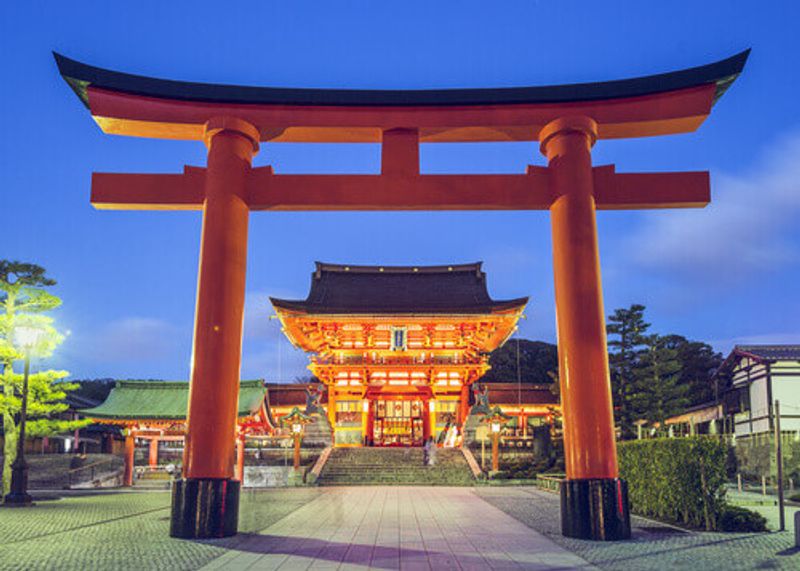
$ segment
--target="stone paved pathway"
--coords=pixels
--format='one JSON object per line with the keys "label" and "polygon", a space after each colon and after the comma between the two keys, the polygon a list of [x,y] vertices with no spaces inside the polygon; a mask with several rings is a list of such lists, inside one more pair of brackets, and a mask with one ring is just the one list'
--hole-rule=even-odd
{"label": "stone paved pathway", "polygon": [[240,508],[240,534],[232,538],[194,542],[169,538],[169,493],[160,492],[107,492],[94,495],[64,493],[61,499],[40,502],[33,509],[0,509],[0,571],[19,570],[139,571],[143,570],[190,571],[197,569],[366,569],[603,569],[611,571],[678,569],[703,570],[800,569],[800,551],[793,547],[793,533],[691,533],[634,517],[634,539],[623,542],[587,542],[560,536],[558,496],[528,487],[491,487],[467,488],[415,487],[295,488],[244,491]]}
{"label": "stone paved pathway", "polygon": [[[66,492],[60,499],[41,500],[32,508],[0,508],[0,571],[15,570],[141,571],[146,570],[187,571],[196,569],[226,553],[226,540],[201,542],[178,540],[169,537],[170,494],[166,492],[110,492],[91,494]],[[240,530],[253,532],[269,526],[318,496],[318,489],[294,488],[243,492],[240,510]],[[35,493],[34,497],[43,497],[43,493]]]}
{"label": "stone paved pathway", "polygon": [[231,550],[208,565],[203,569],[249,570],[270,569],[290,570],[301,569],[515,569],[594,569],[584,559],[568,551],[494,507],[480,500],[471,488],[415,487],[360,487],[356,488],[329,488],[319,497],[259,533],[242,535],[226,545]]}
{"label": "stone paved pathway", "polygon": [[482,498],[568,550],[584,558],[601,569],[612,571],[642,571],[676,569],[681,570],[726,571],[762,569],[800,570],[800,549],[794,548],[793,531],[762,533],[739,533],[687,532],[639,517],[632,517],[633,538],[629,541],[615,542],[595,542],[566,538],[560,534],[560,505],[558,495],[542,491],[532,487],[482,487],[475,490]]}

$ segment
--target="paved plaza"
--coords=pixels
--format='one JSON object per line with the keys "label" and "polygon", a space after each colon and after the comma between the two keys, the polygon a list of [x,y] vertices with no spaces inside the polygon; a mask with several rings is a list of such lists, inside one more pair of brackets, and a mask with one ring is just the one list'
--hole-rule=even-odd
{"label": "paved plaza", "polygon": [[161,492],[120,492],[90,495],[66,495],[58,499],[42,499],[33,510],[0,510],[0,569],[137,569],[414,569],[702,569],[800,569],[800,557],[790,532],[758,534],[690,533],[635,517],[632,541],[603,543],[566,539],[558,533],[558,496],[527,487],[336,487],[283,489],[243,492],[239,536],[230,539],[194,541],[169,539],[169,494]]}

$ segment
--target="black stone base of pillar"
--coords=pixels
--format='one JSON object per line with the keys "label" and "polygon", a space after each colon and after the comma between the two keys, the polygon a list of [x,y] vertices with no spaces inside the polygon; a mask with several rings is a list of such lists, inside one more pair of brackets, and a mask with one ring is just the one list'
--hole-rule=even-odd
{"label": "black stone base of pillar", "polygon": [[29,494],[25,493],[19,493],[11,492],[5,496],[4,500],[3,507],[29,507],[34,505],[32,498]]}
{"label": "black stone base of pillar", "polygon": [[237,533],[240,484],[239,480],[227,479],[181,479],[173,482],[172,491],[172,506],[170,536],[184,539],[203,538],[216,538],[232,536]]}
{"label": "black stone base of pillar", "polygon": [[609,541],[629,539],[631,535],[627,483],[620,479],[575,479],[562,481],[560,489],[561,497],[561,512],[562,534],[567,537],[592,540]]}
{"label": "black stone base of pillar", "polygon": [[5,496],[3,505],[7,507],[27,507],[33,505],[32,498],[27,492],[28,484],[28,465],[23,456],[18,455],[12,465],[12,470],[10,492]]}

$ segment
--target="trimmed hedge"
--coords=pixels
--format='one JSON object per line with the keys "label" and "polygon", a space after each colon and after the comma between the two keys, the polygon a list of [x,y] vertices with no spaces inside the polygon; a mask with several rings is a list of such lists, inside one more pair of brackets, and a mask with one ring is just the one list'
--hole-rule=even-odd
{"label": "trimmed hedge", "polygon": [[730,505],[724,506],[719,518],[719,529],[723,531],[740,532],[762,532],[767,531],[767,521],[761,514],[742,507]]}
{"label": "trimmed hedge", "polygon": [[629,488],[629,497],[632,511],[639,514],[708,530],[717,529],[720,517],[726,506],[724,499],[726,476],[727,445],[722,439],[712,436],[696,436],[683,438],[662,438],[621,442],[618,453],[621,477],[627,480]]}

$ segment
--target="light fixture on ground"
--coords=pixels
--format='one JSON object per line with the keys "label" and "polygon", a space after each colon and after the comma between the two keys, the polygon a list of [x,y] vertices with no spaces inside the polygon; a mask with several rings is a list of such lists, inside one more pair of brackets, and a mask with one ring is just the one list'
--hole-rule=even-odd
{"label": "light fixture on ground", "polygon": [[283,418],[283,423],[290,425],[294,444],[294,457],[293,468],[296,473],[300,467],[300,447],[304,430],[304,426],[312,421],[311,417],[302,413],[296,406],[292,411]]}
{"label": "light fixture on ground", "polygon": [[24,448],[27,412],[28,389],[30,365],[30,357],[41,335],[41,330],[33,327],[22,326],[14,328],[14,343],[24,351],[24,362],[23,383],[21,399],[20,421],[17,445],[17,456],[12,465],[12,471],[10,491],[5,497],[4,505],[11,507],[23,507],[32,505],[32,498],[27,492],[28,467],[24,454]]}
{"label": "light fixture on ground", "polygon": [[492,472],[499,472],[499,439],[501,431],[510,418],[509,416],[503,413],[499,406],[496,406],[491,412],[482,419],[482,422],[489,425],[492,438]]}

